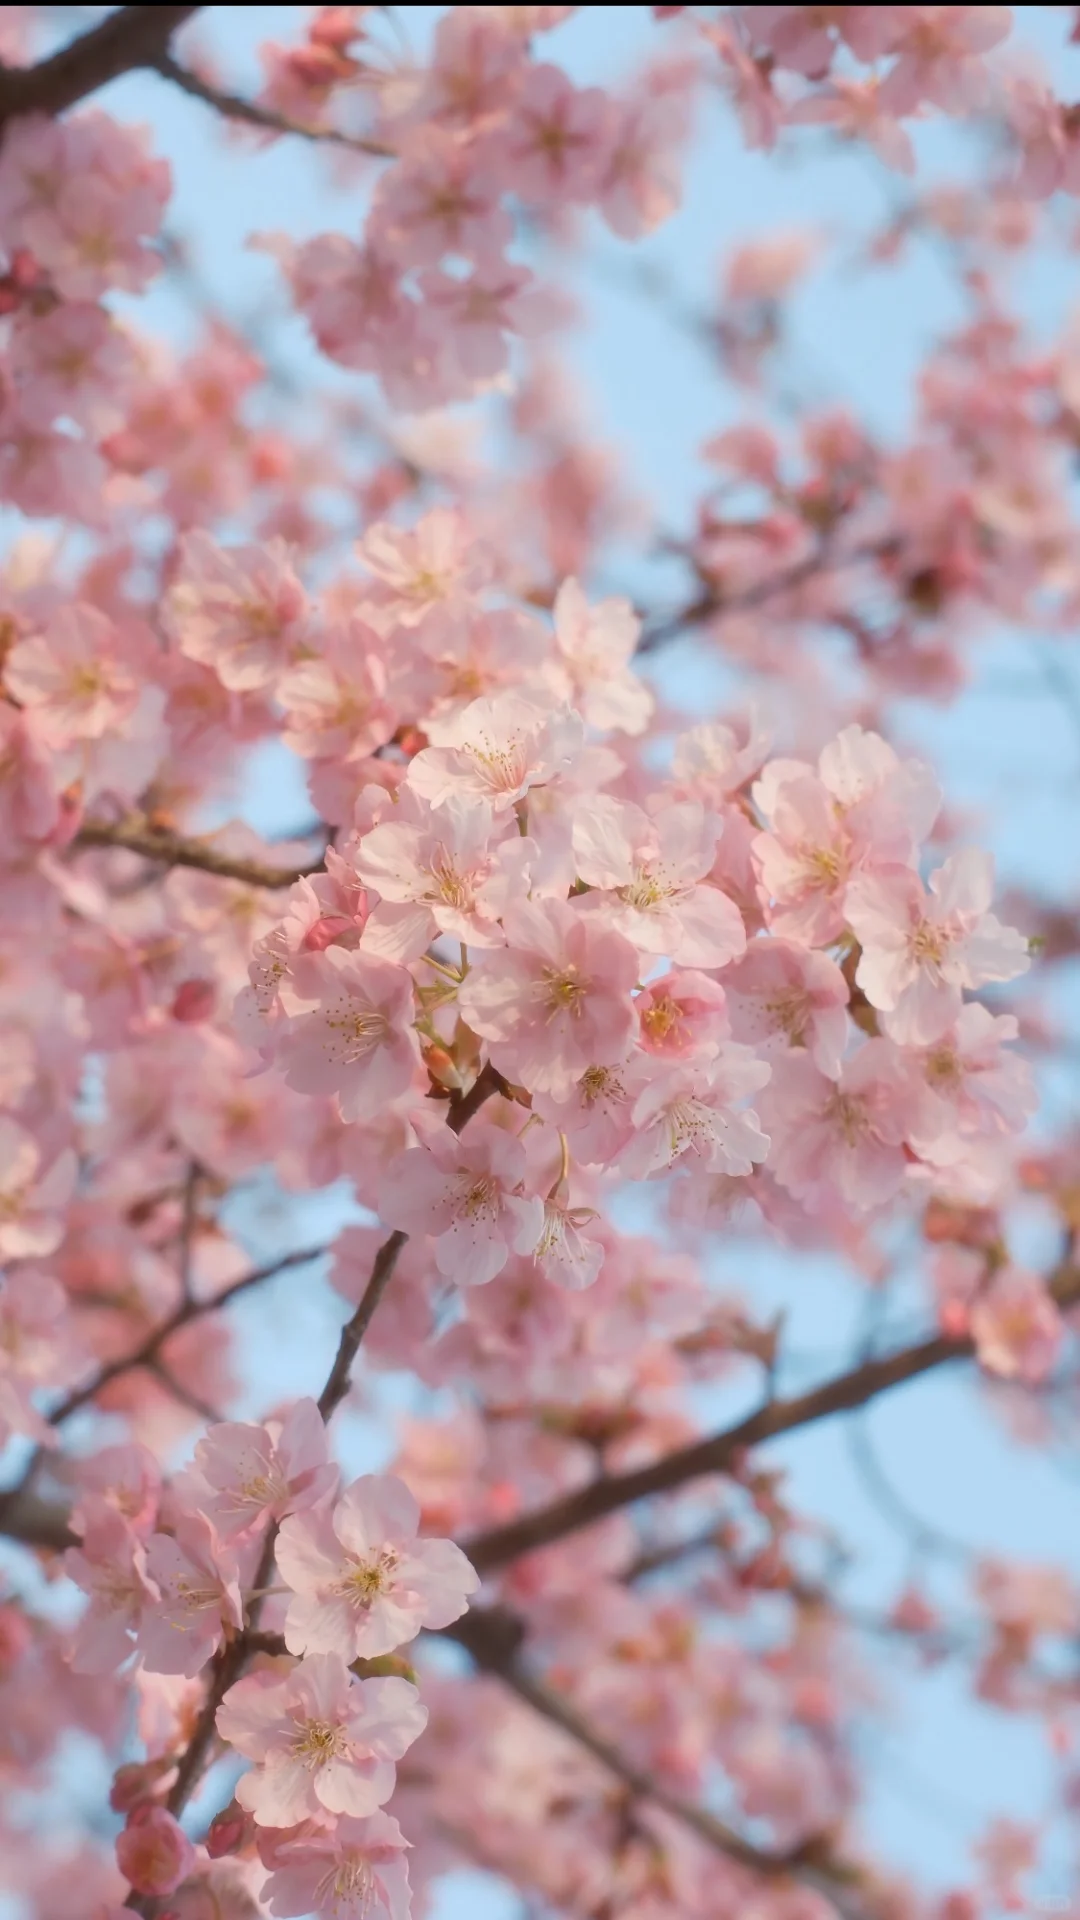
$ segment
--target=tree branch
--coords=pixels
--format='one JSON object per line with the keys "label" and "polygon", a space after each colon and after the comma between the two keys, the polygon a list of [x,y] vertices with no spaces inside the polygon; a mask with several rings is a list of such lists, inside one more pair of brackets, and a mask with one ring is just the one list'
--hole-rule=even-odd
{"label": "tree branch", "polygon": [[[936,1335],[892,1354],[871,1359],[801,1395],[771,1401],[728,1429],[665,1455],[649,1465],[622,1474],[606,1476],[548,1506],[463,1542],[463,1549],[481,1574],[492,1572],[518,1556],[559,1539],[643,1498],[673,1490],[692,1479],[730,1470],[746,1448],[842,1412],[863,1406],[880,1394],[950,1362],[970,1357],[974,1349],[971,1337]],[[1066,1268],[1054,1275],[1050,1289],[1060,1307],[1074,1304],[1080,1296],[1080,1269]]]}
{"label": "tree branch", "polygon": [[352,1366],[375,1311],[389,1282],[400,1253],[409,1236],[398,1229],[387,1239],[377,1253],[369,1280],[356,1311],[343,1328],[334,1362],[317,1404],[324,1422],[328,1422],[348,1391]]}
{"label": "tree branch", "polygon": [[292,120],[274,110],[226,90],[219,89],[179,63],[167,51],[151,63],[155,71],[190,96],[199,100],[223,117],[274,133],[299,137],[310,142],[332,144],[376,158],[394,158],[394,151],[379,142],[349,135],[331,126],[315,127]]}
{"label": "tree branch", "polygon": [[206,840],[185,837],[154,826],[141,815],[133,813],[116,823],[88,822],[82,826],[72,841],[73,849],[102,848],[120,848],[172,867],[185,867],[240,881],[251,886],[276,890],[290,887],[298,878],[323,870],[324,856],[298,868],[287,869],[275,868],[220,852]]}
{"label": "tree branch", "polygon": [[130,70],[156,65],[165,52],[173,33],[202,8],[196,5],[130,5],[115,10],[86,33],[30,68],[0,68],[0,126],[15,117],[37,113],[58,115],[95,91]]}

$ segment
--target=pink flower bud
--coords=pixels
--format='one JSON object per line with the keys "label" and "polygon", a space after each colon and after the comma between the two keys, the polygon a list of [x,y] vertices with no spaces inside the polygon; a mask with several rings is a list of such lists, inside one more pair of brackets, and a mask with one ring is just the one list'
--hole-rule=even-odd
{"label": "pink flower bud", "polygon": [[174,1818],[164,1809],[144,1802],[130,1814],[127,1827],[116,1839],[116,1857],[121,1872],[136,1892],[149,1895],[167,1895],[173,1892],[190,1872],[195,1862],[195,1849]]}
{"label": "pink flower bud", "polygon": [[171,1761],[167,1757],[144,1763],[127,1763],[119,1766],[114,1775],[108,1802],[115,1812],[129,1814],[142,1805],[153,1800],[154,1796],[162,1791],[164,1776],[173,1770]]}
{"label": "pink flower bud", "polygon": [[213,1860],[239,1852],[242,1847],[253,1839],[255,1830],[253,1817],[238,1805],[235,1799],[216,1815],[211,1824],[204,1843],[207,1852]]}
{"label": "pink flower bud", "polygon": [[202,1022],[211,1017],[216,1001],[216,988],[213,982],[193,977],[181,982],[176,991],[171,1008],[172,1018],[178,1022],[193,1024]]}

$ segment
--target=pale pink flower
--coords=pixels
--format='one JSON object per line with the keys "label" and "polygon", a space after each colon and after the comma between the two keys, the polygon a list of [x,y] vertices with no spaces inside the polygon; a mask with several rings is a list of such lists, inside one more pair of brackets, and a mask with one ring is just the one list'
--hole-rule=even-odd
{"label": "pale pink flower", "polygon": [[200,1513],[178,1515],[174,1534],[154,1533],[147,1544],[147,1572],[161,1595],[157,1604],[143,1613],[136,1632],[143,1663],[149,1671],[192,1677],[199,1672],[224,1639],[226,1628],[239,1629],[243,1623],[243,1604],[237,1565],[231,1554],[217,1544],[213,1530]]}
{"label": "pale pink flower", "polygon": [[211,1490],[198,1504],[224,1540],[314,1505],[337,1486],[338,1470],[329,1458],[326,1430],[315,1402],[308,1398],[297,1401],[285,1418],[256,1425],[228,1422],[211,1425],[195,1450],[196,1468]]}
{"label": "pale pink flower", "polygon": [[382,896],[366,921],[362,949],[399,961],[417,959],[440,933],[476,948],[498,947],[504,943],[500,920],[510,906],[527,898],[529,865],[537,850],[517,832],[515,823],[495,829],[493,812],[487,803],[452,794],[434,810],[404,789],[396,819],[394,809],[358,843],[354,859],[359,878]]}
{"label": "pale pink flower", "polygon": [[236,693],[274,687],[294,660],[306,633],[307,602],[304,588],[293,569],[289,549],[279,538],[263,544],[222,549],[205,532],[186,534],[181,545],[180,570],[167,595],[163,611],[164,625],[186,656],[213,668],[225,686]]}
{"label": "pale pink flower", "polygon": [[596,794],[574,819],[573,842],[578,877],[605,894],[594,906],[643,953],[665,956],[688,967],[722,967],[745,951],[745,931],[736,905],[716,887],[704,882],[712,866],[723,822],[694,801],[664,806],[651,816],[634,805]]}
{"label": "pale pink flower", "polygon": [[265,1672],[244,1677],[227,1692],[215,1720],[220,1737],[257,1765],[238,1782],[236,1797],[261,1826],[290,1827],[306,1819],[341,1814],[360,1818],[370,1815],[390,1797],[395,1785],[395,1765],[423,1730],[428,1716],[413,1685],[396,1677],[353,1681],[344,1660],[332,1653],[308,1656],[284,1678]]}
{"label": "pale pink flower", "polygon": [[388,699],[386,668],[379,651],[380,638],[357,617],[330,629],[320,640],[318,654],[287,668],[276,687],[276,696],[285,712],[284,744],[303,757],[350,761],[367,756],[393,738],[398,718]]}
{"label": "pale pink flower", "polygon": [[463,515],[450,508],[436,508],[422,517],[414,528],[404,529],[383,520],[370,527],[356,549],[359,560],[378,583],[377,597],[364,600],[364,612],[378,626],[415,627],[435,616],[467,607],[469,593],[485,582],[488,568]]}
{"label": "pale pink flower", "polygon": [[559,67],[531,62],[524,68],[511,115],[496,141],[497,167],[506,188],[527,203],[542,205],[593,200],[608,164],[615,115],[603,89],[574,87]]}
{"label": "pale pink flower", "polygon": [[725,982],[732,1033],[738,1040],[752,1044],[768,1056],[791,1047],[805,1047],[818,1068],[830,1077],[838,1074],[849,1036],[847,983],[838,965],[828,956],[775,937],[750,941],[745,956],[726,973]]}
{"label": "pale pink flower", "polygon": [[32,1395],[43,1387],[61,1385],[70,1376],[71,1350],[68,1295],[55,1278],[14,1266],[0,1283],[0,1447],[14,1431],[48,1447],[56,1444],[58,1435],[33,1405]]}
{"label": "pale pink flower", "polygon": [[338,1653],[346,1663],[391,1652],[414,1638],[422,1628],[443,1628],[464,1613],[480,1582],[461,1550],[452,1541],[417,1539],[421,1509],[404,1483],[392,1476],[367,1475],[349,1484],[333,1507],[297,1515],[283,1523],[276,1547],[279,1574],[293,1594],[285,1620],[285,1642],[292,1653]]}
{"label": "pale pink flower", "polygon": [[730,1037],[725,988],[708,976],[694,971],[675,969],[645,987],[636,1000],[640,1045],[646,1053],[667,1060],[707,1057],[716,1052],[720,1042]]}
{"label": "pale pink flower", "polygon": [[971,1307],[970,1326],[980,1364],[990,1372],[1029,1385],[1039,1384],[1052,1370],[1066,1332],[1059,1310],[1039,1275],[1012,1265],[999,1269]]}
{"label": "pale pink flower", "polygon": [[275,1920],[293,1920],[297,1916],[331,1914],[334,1920],[410,1920],[410,1895],[407,1864],[404,1856],[409,1844],[395,1819],[380,1811],[362,1819],[341,1815],[330,1830],[312,1826],[274,1839],[272,1847],[263,1845],[262,1858],[270,1873],[261,1894]]}
{"label": "pale pink flower", "polygon": [[171,1814],[161,1806],[144,1803],[131,1810],[126,1828],[117,1836],[115,1846],[118,1867],[133,1890],[142,1895],[163,1896],[173,1893],[196,1864],[195,1848]]}
{"label": "pale pink flower", "polygon": [[514,1082],[539,1091],[564,1094],[590,1064],[614,1064],[630,1051],[635,1031],[635,1010],[631,996],[638,977],[638,962],[634,947],[600,919],[567,902],[546,899],[513,906],[505,916],[506,946],[483,956],[469,971],[457,995],[461,1014],[473,1030],[487,1041],[492,1062]]}
{"label": "pale pink flower", "polygon": [[504,1267],[511,1251],[532,1252],[543,1227],[543,1200],[519,1191],[526,1174],[526,1152],[515,1137],[499,1129],[474,1123],[460,1140],[448,1129],[434,1135],[427,1145],[409,1150],[387,1166],[379,1191],[378,1209],[386,1225],[411,1233],[426,1233],[434,1238],[437,1271],[462,1286],[488,1283]]}
{"label": "pale pink flower", "polygon": [[680,201],[681,187],[678,154],[688,127],[688,103],[656,87],[645,96],[628,102],[613,102],[607,162],[596,203],[611,229],[623,239],[634,239],[650,233],[673,213]]}
{"label": "pale pink flower", "polygon": [[610,1166],[633,1135],[633,1110],[640,1091],[651,1080],[648,1057],[642,1052],[614,1066],[591,1064],[569,1089],[558,1095],[535,1093],[533,1105],[543,1118],[572,1137],[574,1158],[582,1166]]}
{"label": "pale pink flower", "polygon": [[487,801],[497,813],[515,806],[534,785],[543,785],[568,769],[583,744],[583,724],[580,717],[566,708],[548,712],[512,692],[474,701],[440,731],[443,745],[423,749],[410,763],[406,783],[434,807],[455,793],[464,798]]}
{"label": "pale pink flower", "polygon": [[995,1016],[977,1001],[964,1006],[955,1024],[926,1049],[911,1057],[925,1085],[917,1123],[908,1134],[912,1146],[921,1158],[946,1166],[964,1150],[964,1143],[971,1138],[1020,1132],[1039,1102],[1029,1063],[1003,1049],[1018,1038],[1018,1023],[1012,1015]]}
{"label": "pale pink flower", "polygon": [[637,645],[641,624],[628,599],[607,599],[591,607],[579,583],[573,577],[563,582],[554,604],[555,641],[568,684],[567,697],[589,726],[602,730],[617,730],[636,736],[644,732],[654,708],[654,697],[630,665]]}
{"label": "pale pink flower", "polygon": [[760,1102],[762,1119],[773,1141],[769,1165],[777,1180],[807,1206],[823,1205],[833,1191],[848,1205],[865,1211],[893,1197],[905,1181],[907,1162],[903,1147],[906,1130],[918,1111],[908,1064],[889,1040],[873,1039],[861,1047],[834,1079],[822,1073],[807,1053],[791,1050],[774,1061],[772,1082]]}
{"label": "pale pink flower", "polygon": [[137,360],[132,346],[115,319],[96,303],[65,303],[16,331],[11,346],[11,366],[19,415],[32,427],[47,430],[60,415],[99,437],[121,425]]}
{"label": "pale pink flower", "polygon": [[709,807],[718,808],[741,789],[762,766],[768,752],[769,735],[752,706],[745,716],[734,724],[709,721],[680,736],[676,742],[672,762],[672,778],[677,797],[695,799]]}
{"label": "pale pink flower", "polygon": [[556,1195],[545,1198],[543,1228],[533,1252],[533,1259],[546,1277],[557,1285],[579,1291],[591,1286],[595,1281],[604,1262],[605,1250],[602,1242],[585,1234],[582,1229],[597,1218],[595,1210],[588,1207],[576,1207]]}
{"label": "pale pink flower", "polygon": [[134,1636],[141,1628],[149,1611],[159,1603],[159,1590],[148,1574],[146,1548],[116,1510],[99,1501],[84,1509],[85,1535],[81,1546],[69,1549],[63,1558],[68,1576],[90,1596],[90,1603],[74,1631],[71,1664],[77,1673],[113,1673],[134,1651]]}
{"label": "pale pink flower", "polygon": [[903,1046],[931,1044],[958,1018],[963,989],[1016,977],[1030,967],[1029,943],[1018,931],[1004,926],[988,909],[993,896],[993,867],[990,855],[971,850],[953,856],[931,875],[927,891],[916,874],[903,867],[856,876],[846,892],[846,916],[862,947],[856,978],[872,1005],[886,1013],[886,1031]]}
{"label": "pale pink flower", "polygon": [[94,1514],[100,1512],[102,1504],[118,1513],[132,1531],[143,1540],[154,1530],[163,1483],[161,1468],[149,1448],[137,1443],[127,1443],[106,1448],[77,1463],[76,1485],[85,1492],[85,1502],[79,1501],[72,1509],[70,1524],[75,1532],[85,1532]]}
{"label": "pale pink flower", "polygon": [[303,1093],[337,1095],[345,1120],[370,1119],[409,1090],[419,1063],[419,1042],[414,1027],[413,981],[404,969],[366,954],[332,946],[322,952],[300,955],[279,990],[290,1022],[278,1040],[276,1056],[288,1084]]}
{"label": "pale pink flower", "polygon": [[0,1115],[0,1259],[38,1257],[52,1253],[62,1241],[64,1229],[63,1216],[74,1191],[78,1164],[73,1149],[64,1149],[45,1172],[40,1171],[42,1154],[33,1137],[7,1115]]}
{"label": "pale pink flower", "polygon": [[369,231],[376,243],[390,249],[401,267],[434,266],[447,254],[470,260],[498,255],[513,236],[511,218],[500,206],[500,183],[473,146],[441,127],[429,127],[411,140],[408,157],[384,173],[373,200]]}
{"label": "pale pink flower", "polygon": [[109,730],[120,730],[135,712],[139,694],[138,680],[124,654],[119,635],[104,615],[86,604],[76,604],[57,611],[43,633],[18,642],[8,655],[2,671],[7,687],[31,716],[35,735],[52,750],[63,751],[74,741],[97,740]]}
{"label": "pale pink flower", "polygon": [[620,1170],[631,1178],[646,1178],[668,1172],[687,1155],[689,1167],[736,1176],[750,1175],[755,1165],[765,1160],[770,1144],[753,1110],[737,1110],[738,1104],[768,1083],[771,1068],[748,1049],[730,1042],[720,1045],[713,1059],[676,1065],[653,1077],[638,1096],[632,1114],[634,1136],[619,1157]]}
{"label": "pale pink flower", "polygon": [[840,937],[845,927],[844,903],[848,885],[857,870],[912,864],[940,806],[940,793],[930,771],[918,760],[902,760],[882,738],[853,725],[843,730],[820,754],[816,770],[803,761],[771,760],[753,787],[754,802],[770,830],[755,839],[755,850],[771,928],[779,934],[809,945],[827,945]]}

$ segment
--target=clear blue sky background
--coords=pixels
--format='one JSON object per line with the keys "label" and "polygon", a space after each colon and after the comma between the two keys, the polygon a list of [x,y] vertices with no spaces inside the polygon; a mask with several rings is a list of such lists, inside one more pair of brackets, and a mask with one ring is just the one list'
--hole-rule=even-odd
{"label": "clear blue sky background", "polygon": [[[745,152],[729,111],[717,95],[690,158],[684,209],[648,243],[630,250],[601,232],[581,282],[588,322],[570,349],[597,432],[619,450],[668,529],[687,525],[703,472],[695,453],[706,437],[747,410],[658,306],[626,290],[626,273],[640,260],[660,268],[690,303],[707,304],[724,253],[749,238],[806,225],[835,238],[840,262],[903,188],[868,153],[831,153],[809,138],[798,164]],[[301,378],[328,378],[283,308],[273,267],[242,248],[250,230],[274,226],[300,237],[330,227],[357,230],[364,196],[334,191],[324,157],[288,139],[260,152],[223,145],[203,108],[149,75],[117,82],[101,99],[121,116],[147,120],[176,170],[173,228],[197,245],[198,268],[222,311],[242,325],[256,323]],[[1000,636],[960,705],[937,711],[911,706],[902,729],[940,762],[951,798],[978,812],[978,834],[996,847],[1003,872],[1075,897],[1080,736],[1044,677],[1043,658],[1014,636]],[[1039,1817],[1050,1777],[1039,1740],[1000,1715],[967,1704],[951,1668],[911,1689],[907,1671],[894,1660],[888,1717],[867,1747],[867,1829],[887,1857],[942,1886],[965,1876],[968,1845],[991,1809]],[[874,1442],[896,1485],[928,1521],[985,1548],[1080,1566],[1076,1483],[1047,1457],[1008,1445],[979,1388],[942,1376],[904,1389],[872,1412]],[[841,264],[811,274],[795,305],[799,377],[819,400],[848,402],[880,433],[901,435],[911,412],[912,377],[929,342],[961,317],[956,293],[937,256],[922,248],[898,272],[856,273]],[[791,1470],[795,1501],[828,1518],[859,1553],[846,1592],[867,1606],[894,1593],[908,1560],[908,1542],[876,1509],[851,1463],[843,1423],[833,1421],[772,1450]],[[851,1349],[861,1302],[830,1261],[785,1263],[760,1248],[716,1247],[716,1276],[788,1307],[791,1348],[806,1360],[790,1376],[805,1381]],[[301,1303],[291,1289],[288,1354],[262,1304],[247,1315],[258,1398],[313,1389],[325,1370],[333,1311],[314,1289]],[[657,37],[646,7],[588,8],[546,41],[550,54],[582,82],[633,69]],[[260,40],[294,36],[301,8],[208,8],[207,36],[239,89],[259,84],[253,49]],[[1073,258],[1062,254],[1025,269],[1022,308],[1040,335],[1055,330],[1077,294]],[[302,787],[265,764],[246,798],[251,819],[265,831],[288,830],[304,813]],[[508,1910],[506,1896],[464,1874],[448,1882],[436,1920],[489,1920]],[[194,319],[165,280],[135,310],[147,327],[190,338]],[[967,150],[951,128],[921,132],[922,179],[962,172]],[[666,688],[695,706],[711,680],[691,649],[675,649],[662,666]],[[1023,13],[1024,37],[1050,50],[1064,37],[1061,10],[1030,8]],[[289,1204],[288,1231],[299,1242],[327,1225],[332,1202]],[[375,1461],[387,1440],[356,1419],[345,1429],[356,1464]],[[404,8],[413,42],[423,45],[441,8]],[[1055,1104],[1075,1108],[1067,1077],[1055,1085]],[[942,1568],[943,1593],[957,1576]]]}

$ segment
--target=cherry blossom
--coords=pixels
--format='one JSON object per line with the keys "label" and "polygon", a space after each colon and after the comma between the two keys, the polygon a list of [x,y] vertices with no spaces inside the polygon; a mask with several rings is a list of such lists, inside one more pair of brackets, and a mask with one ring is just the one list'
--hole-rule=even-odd
{"label": "cherry blossom", "polygon": [[441,1627],[460,1616],[479,1582],[461,1551],[450,1541],[418,1540],[419,1507],[403,1483],[391,1476],[367,1476],[349,1484],[331,1511],[324,1508],[284,1522],[276,1554],[282,1577],[293,1592],[285,1622],[286,1643],[294,1653],[338,1653],[346,1662],[390,1652],[415,1637],[421,1627]]}
{"label": "cherry blossom", "polygon": [[438,1271],[461,1286],[486,1284],[504,1267],[511,1251],[530,1252],[537,1243],[543,1226],[543,1201],[520,1190],[526,1171],[525,1153],[518,1140],[491,1127],[476,1126],[460,1139],[433,1136],[430,1142],[407,1151],[389,1165],[380,1188],[379,1210],[387,1226],[430,1234]]}
{"label": "cherry blossom", "polygon": [[423,1730],[427,1716],[411,1683],[397,1678],[354,1680],[339,1655],[324,1652],[306,1657],[284,1679],[269,1673],[253,1674],[237,1682],[226,1694],[217,1716],[218,1731],[237,1751],[257,1765],[238,1782],[236,1797],[261,1826],[287,1827],[324,1813],[363,1819],[388,1800],[395,1784],[395,1764]]}
{"label": "cherry blossom", "polygon": [[986,1290],[977,1297],[971,1311],[970,1322],[979,1360],[989,1372],[1033,1384],[1042,1380],[1050,1372],[1060,1347],[1064,1330],[1059,1312],[1038,1275],[1011,1266],[995,1273]]}
{"label": "cherry blossom", "polygon": [[704,883],[712,864],[722,823],[694,801],[665,807],[649,818],[641,809],[600,796],[589,813],[574,822],[574,853],[580,879],[606,894],[598,906],[603,915],[643,952],[662,955],[688,967],[719,967],[742,954],[746,945],[743,923],[736,907],[720,889]]}
{"label": "cherry blossom", "polygon": [[134,1809],[123,1832],[116,1837],[117,1864],[135,1892],[159,1896],[171,1894],[187,1876],[195,1862],[195,1849],[174,1819],[164,1808],[144,1804]]}
{"label": "cherry blossom", "polygon": [[298,957],[279,991],[290,1022],[275,1045],[288,1084],[305,1093],[337,1093],[344,1118],[355,1120],[371,1117],[382,1107],[409,1091],[419,1060],[419,1043],[410,1023],[414,985],[407,971],[368,955],[334,946]]}
{"label": "cherry blossom", "polygon": [[208,1491],[200,1493],[199,1505],[223,1540],[249,1531],[269,1520],[279,1520],[316,1504],[335,1489],[339,1473],[327,1454],[325,1431],[315,1403],[309,1399],[299,1399],[284,1419],[257,1426],[230,1421],[211,1426],[195,1450],[196,1468]]}

